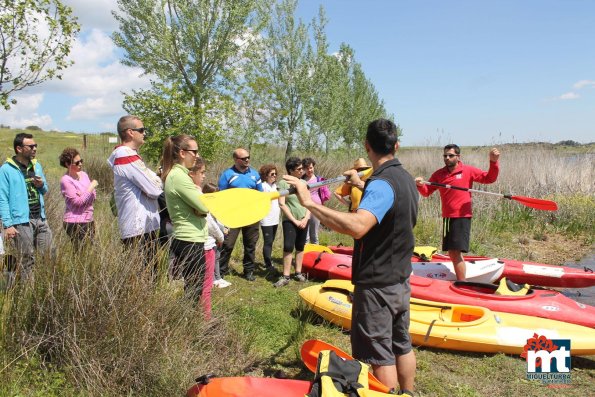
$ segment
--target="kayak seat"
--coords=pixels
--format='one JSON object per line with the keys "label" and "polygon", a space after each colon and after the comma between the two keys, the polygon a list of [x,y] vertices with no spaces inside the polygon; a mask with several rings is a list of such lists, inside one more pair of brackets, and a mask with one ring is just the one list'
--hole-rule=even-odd
{"label": "kayak seat", "polygon": [[511,296],[523,296],[528,294],[530,290],[530,285],[526,284],[523,285],[517,284],[503,277],[499,282],[499,286],[495,293],[496,295]]}
{"label": "kayak seat", "polygon": [[485,312],[482,308],[476,307],[455,307],[452,312],[451,319],[452,322],[471,322],[479,319],[484,316]]}
{"label": "kayak seat", "polygon": [[437,248],[432,246],[415,246],[414,248],[413,255],[423,260],[424,261],[430,261],[433,255],[437,252]]}

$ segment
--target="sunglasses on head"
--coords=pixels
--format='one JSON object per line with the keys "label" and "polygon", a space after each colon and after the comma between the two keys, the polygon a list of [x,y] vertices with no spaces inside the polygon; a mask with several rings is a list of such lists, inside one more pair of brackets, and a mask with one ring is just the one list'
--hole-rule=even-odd
{"label": "sunglasses on head", "polygon": [[452,158],[458,156],[457,154],[445,154],[444,153],[443,158]]}

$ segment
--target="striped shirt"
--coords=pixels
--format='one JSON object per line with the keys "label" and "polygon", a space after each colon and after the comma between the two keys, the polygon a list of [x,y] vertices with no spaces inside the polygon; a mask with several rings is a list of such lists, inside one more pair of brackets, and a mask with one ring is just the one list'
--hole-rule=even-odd
{"label": "striped shirt", "polygon": [[147,167],[135,149],[122,145],[116,147],[107,160],[114,173],[114,194],[118,215],[118,222],[122,240],[158,230],[160,221],[157,197],[163,192],[161,179]]}

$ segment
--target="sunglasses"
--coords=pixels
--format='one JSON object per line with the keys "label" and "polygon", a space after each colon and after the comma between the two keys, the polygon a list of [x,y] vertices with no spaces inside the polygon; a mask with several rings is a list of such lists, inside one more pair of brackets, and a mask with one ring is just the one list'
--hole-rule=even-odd
{"label": "sunglasses", "polygon": [[83,159],[81,159],[73,163],[74,165],[79,166],[83,164]]}
{"label": "sunglasses", "polygon": [[238,158],[239,160],[246,161],[250,160],[250,156],[245,156],[247,157],[239,158]]}
{"label": "sunglasses", "polygon": [[146,134],[148,133],[148,129],[145,127],[141,127],[143,128],[129,128],[133,131],[134,131],[138,132],[142,134]]}
{"label": "sunglasses", "polygon": [[21,145],[21,147],[27,147],[31,150],[37,149],[38,145],[36,144],[31,144],[27,145]]}
{"label": "sunglasses", "polygon": [[443,155],[443,158],[452,158],[458,156],[457,154],[447,154]]}
{"label": "sunglasses", "polygon": [[277,174],[275,173],[271,173],[268,175],[272,177],[273,176],[277,176]]}
{"label": "sunglasses", "polygon": [[197,149],[181,149],[187,152],[192,152],[195,156],[198,155],[198,151],[200,150]]}

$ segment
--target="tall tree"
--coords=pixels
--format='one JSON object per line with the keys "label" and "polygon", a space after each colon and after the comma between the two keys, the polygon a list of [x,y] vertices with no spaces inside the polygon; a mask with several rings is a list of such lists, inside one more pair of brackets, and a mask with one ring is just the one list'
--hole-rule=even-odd
{"label": "tall tree", "polygon": [[338,146],[341,140],[340,127],[346,118],[349,89],[349,81],[348,70],[341,53],[329,55],[326,34],[324,30],[327,21],[322,6],[319,11],[318,21],[313,21],[314,38],[316,45],[316,53],[314,57],[312,69],[312,84],[315,88],[307,99],[306,115],[308,122],[308,136],[305,140],[309,146],[304,149],[311,150],[322,145],[327,153],[333,146]]}
{"label": "tall tree", "polygon": [[[187,107],[184,112],[194,114],[194,132],[201,143],[204,134],[211,134],[213,125],[206,117],[222,116],[215,125],[222,126],[225,122],[225,106],[218,111],[214,108],[221,103],[228,103],[228,99],[222,99],[235,78],[234,65],[245,57],[261,28],[260,15],[270,0],[118,0],[119,12],[113,12],[121,30],[113,35],[114,42],[125,51],[123,64],[140,67],[149,75],[154,76],[156,84],[150,94],[155,97],[163,93],[164,104],[176,99],[178,107]],[[143,114],[143,106],[151,107],[146,113],[159,112],[161,108],[154,109],[155,104],[147,103],[143,97],[148,92],[140,91],[126,98],[127,106]],[[153,126],[158,135],[167,135],[168,131]],[[182,92],[172,96],[170,90],[174,88]],[[220,129],[214,132],[221,135],[224,131]]]}
{"label": "tall tree", "polygon": [[189,134],[197,137],[201,156],[209,160],[213,159],[218,150],[222,147],[223,142],[218,134],[226,127],[221,124],[221,120],[225,120],[225,115],[232,113],[233,106],[228,96],[221,96],[214,92],[209,95],[198,109],[192,106],[192,97],[186,93],[181,88],[153,82],[151,89],[135,91],[130,95],[126,95],[123,105],[124,109],[130,114],[134,114],[140,117],[146,126],[150,126],[149,133],[142,150],[147,157],[155,162],[160,159],[164,136],[169,135]]}
{"label": "tall tree", "polygon": [[[350,68],[349,77],[350,82],[349,97],[347,105],[347,113],[350,119],[345,119],[342,125],[342,136],[346,146],[350,148],[360,145],[364,141],[367,127],[370,121],[382,117],[389,117],[385,108],[383,100],[380,98],[372,82],[366,76],[360,64],[353,59],[353,51],[345,47],[344,52]],[[400,134],[400,128],[397,132]]]}
{"label": "tall tree", "polygon": [[270,123],[270,128],[278,133],[278,140],[286,145],[286,158],[290,155],[294,149],[296,138],[303,132],[305,127],[304,102],[312,88],[310,84],[311,78],[311,53],[309,46],[308,27],[300,20],[296,19],[295,12],[297,0],[284,0],[275,5],[269,22],[264,31],[265,35],[262,42],[263,58],[263,67],[261,75],[270,83],[270,105],[267,110]]}
{"label": "tall tree", "polygon": [[61,79],[63,71],[73,63],[68,57],[74,40],[81,28],[72,14],[71,8],[62,4],[59,0],[0,0],[0,106],[7,110],[18,101],[10,97],[16,92],[54,78]]}

